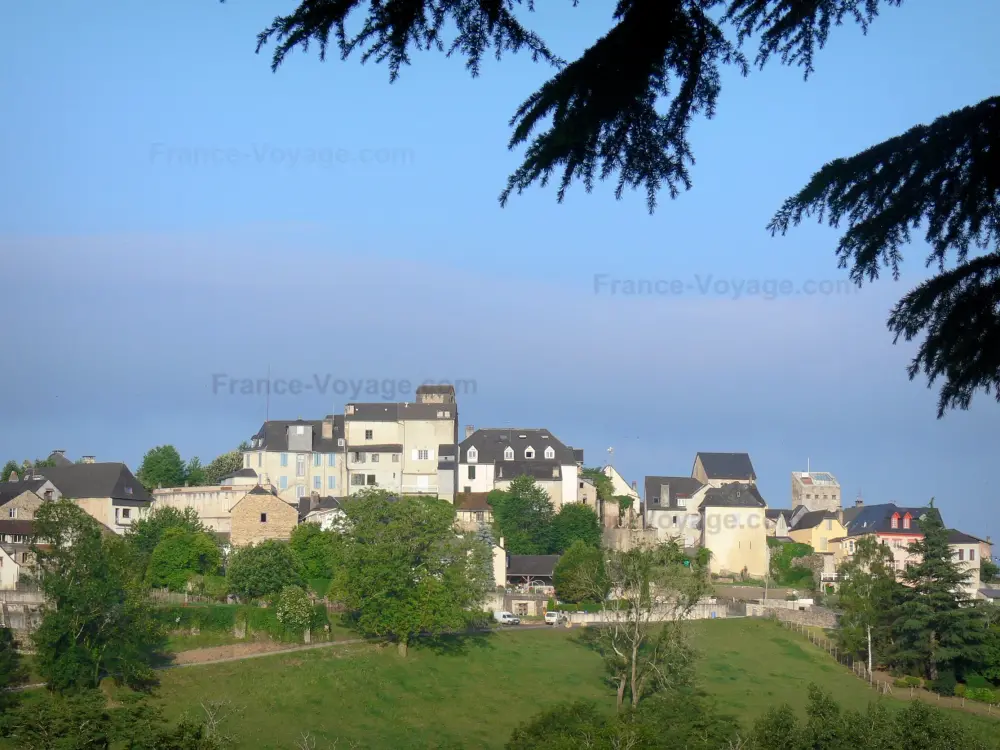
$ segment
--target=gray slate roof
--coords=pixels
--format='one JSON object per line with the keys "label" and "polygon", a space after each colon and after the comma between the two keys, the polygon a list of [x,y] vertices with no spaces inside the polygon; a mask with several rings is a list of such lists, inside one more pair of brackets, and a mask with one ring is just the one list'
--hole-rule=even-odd
{"label": "gray slate roof", "polygon": [[56,467],[71,466],[74,462],[65,457],[64,453],[57,452],[53,451],[47,458],[55,463]]}
{"label": "gray slate roof", "polygon": [[793,525],[793,530],[802,530],[814,528],[819,525],[825,520],[830,519],[837,520],[839,516],[835,513],[830,511],[819,510],[804,513]]}
{"label": "gray slate roof", "polygon": [[288,451],[288,427],[297,425],[310,426],[312,430],[312,452],[331,453],[343,452],[344,448],[338,445],[338,439],[344,438],[344,417],[340,415],[333,415],[333,438],[325,441],[322,436],[322,428],[323,420],[271,420],[264,423],[260,429],[253,437],[262,441],[260,446],[253,450],[278,451]]}
{"label": "gray slate roof", "polygon": [[[644,482],[644,497],[647,509],[651,510],[662,509],[678,509],[677,497],[689,499],[703,486],[701,482],[691,477],[651,476],[646,476]],[[661,485],[668,485],[669,498],[665,501],[661,494]],[[653,503],[653,498],[659,498],[659,503]]]}
{"label": "gray slate roof", "polygon": [[67,466],[38,468],[33,471],[51,481],[64,497],[74,499],[111,497],[116,500],[148,503],[153,499],[124,463],[94,463],[90,464],[71,464]]}
{"label": "gray slate roof", "polygon": [[561,556],[555,555],[508,555],[507,576],[518,576],[551,577],[554,573],[554,569]]}
{"label": "gray slate roof", "polygon": [[521,476],[529,476],[539,480],[553,481],[562,479],[561,466],[557,460],[526,460],[518,461],[499,461],[495,463],[495,472],[494,477],[495,481],[508,480]]}
{"label": "gray slate roof", "polygon": [[348,413],[346,408],[344,418],[349,421],[384,421],[393,422],[409,420],[457,420],[456,405],[452,403],[419,403],[403,402],[395,403],[378,402],[374,403],[349,403],[347,407],[353,407],[353,413]]}
{"label": "gray slate roof", "polygon": [[957,530],[948,530],[948,544],[976,544],[986,542],[984,540]]}
{"label": "gray slate roof", "polygon": [[14,535],[33,536],[34,532],[34,522],[31,520],[5,519],[0,519],[0,535]]}
{"label": "gray slate roof", "polygon": [[403,444],[362,444],[347,447],[349,452],[368,453],[403,453]]}
{"label": "gray slate roof", "polygon": [[791,518],[793,510],[789,509],[769,508],[765,512],[766,519],[777,521],[778,517],[783,515],[787,523]]}
{"label": "gray slate roof", "polygon": [[978,593],[982,594],[985,598],[994,599],[1000,599],[1000,589],[994,588],[980,588]]}
{"label": "gray slate roof", "polygon": [[228,474],[220,479],[222,480],[239,477],[255,478],[258,476],[256,471],[252,468],[242,468],[234,472]]}
{"label": "gray slate roof", "polygon": [[843,514],[843,523],[847,528],[861,512],[864,508],[864,506],[859,506],[855,505],[855,506],[844,509]]}
{"label": "gray slate roof", "polygon": [[713,488],[708,490],[702,503],[702,507],[733,507],[766,508],[766,503],[754,485],[733,482],[725,485],[721,488]]}
{"label": "gray slate roof", "polygon": [[725,479],[738,480],[756,480],[756,475],[748,453],[721,453],[699,452],[695,457],[701,459],[701,463],[706,475],[710,479],[721,480]]}
{"label": "gray slate roof", "polygon": [[42,479],[37,480],[28,480],[13,482],[0,482],[0,506],[27,491],[36,492],[49,480]]}
{"label": "gray slate roof", "polygon": [[[862,507],[847,527],[849,538],[872,533],[920,532],[919,518],[933,509],[926,507],[903,507],[890,503]],[[912,518],[910,529],[904,529],[901,520],[898,529],[891,528],[891,519],[894,513],[899,513],[901,519],[908,511]]]}
{"label": "gray slate roof", "polygon": [[[459,444],[460,463],[468,463],[467,455],[470,448],[475,447],[478,453],[477,464],[501,463],[512,463],[504,460],[505,448],[509,445],[514,449],[514,461],[527,460],[536,462],[544,461],[544,451],[550,445],[555,451],[554,461],[561,465],[573,465],[577,463],[573,449],[567,446],[546,429],[502,428],[487,428],[478,430]],[[535,450],[535,459],[524,459],[525,449],[530,446]]]}

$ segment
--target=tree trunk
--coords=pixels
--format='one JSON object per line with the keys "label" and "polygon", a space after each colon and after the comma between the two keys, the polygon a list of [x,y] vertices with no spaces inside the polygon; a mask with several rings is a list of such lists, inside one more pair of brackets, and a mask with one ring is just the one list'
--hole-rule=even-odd
{"label": "tree trunk", "polygon": [[637,707],[639,699],[637,667],[638,655],[638,650],[637,646],[633,646],[631,664],[631,700],[633,709]]}
{"label": "tree trunk", "polygon": [[872,643],[871,628],[870,624],[866,626],[867,631],[868,657],[868,666],[869,672],[871,675],[873,668],[873,662]]}
{"label": "tree trunk", "polygon": [[928,677],[931,681],[938,679],[938,672],[936,656],[936,635],[934,631],[931,631],[930,636],[930,645],[928,663]]}
{"label": "tree trunk", "polygon": [[398,651],[400,656],[406,657],[408,652],[408,642],[404,639],[400,639],[397,645]]}
{"label": "tree trunk", "polygon": [[617,693],[617,711],[621,712],[623,704],[624,696],[627,680],[627,675],[623,674],[620,678]]}

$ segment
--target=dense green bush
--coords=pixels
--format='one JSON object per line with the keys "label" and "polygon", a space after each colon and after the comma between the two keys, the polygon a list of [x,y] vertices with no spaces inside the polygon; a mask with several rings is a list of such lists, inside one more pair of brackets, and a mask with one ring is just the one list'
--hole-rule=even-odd
{"label": "dense green bush", "polygon": [[940,672],[938,678],[931,683],[931,689],[936,693],[943,696],[953,696],[958,683],[957,682],[954,672],[950,670],[945,670]]}
{"label": "dense green bush", "polygon": [[[187,630],[196,628],[202,631],[223,632],[231,632],[238,623],[245,623],[248,636],[257,633],[264,633],[274,640],[292,642],[301,640],[301,631],[287,628],[278,620],[275,608],[246,605],[211,604],[196,606],[181,606],[163,607],[156,610],[156,618],[170,630]],[[326,626],[330,624],[326,608],[322,605],[314,605],[312,619],[309,627],[314,637],[322,637]]]}
{"label": "dense green bush", "polygon": [[1000,702],[1000,695],[995,691],[988,688],[971,688],[966,686],[965,693],[965,697],[970,700],[991,704],[995,704]]}
{"label": "dense green bush", "polygon": [[979,674],[972,673],[966,676],[964,681],[968,689],[992,689],[993,686],[986,678]]}
{"label": "dense green bush", "polygon": [[223,632],[233,630],[239,605],[220,605],[188,606],[173,606],[157,608],[155,612],[156,618],[171,630],[185,630],[195,628],[205,631]]}
{"label": "dense green bush", "polygon": [[307,581],[309,589],[313,591],[319,598],[325,598],[329,590],[332,583],[332,580],[328,578],[312,578]]}

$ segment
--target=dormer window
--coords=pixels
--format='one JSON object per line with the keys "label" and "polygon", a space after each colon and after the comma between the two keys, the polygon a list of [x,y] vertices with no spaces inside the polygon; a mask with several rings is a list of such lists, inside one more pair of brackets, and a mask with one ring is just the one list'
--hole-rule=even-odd
{"label": "dormer window", "polygon": [[891,529],[899,529],[899,521],[900,517],[898,513],[894,513],[891,519]]}
{"label": "dormer window", "polygon": [[546,447],[544,455],[546,459],[550,460],[555,458],[555,452],[551,445]]}
{"label": "dormer window", "polygon": [[296,426],[296,435],[303,435],[304,433],[304,427],[302,426]]}
{"label": "dormer window", "polygon": [[908,512],[903,518],[903,529],[911,529],[911,516]]}
{"label": "dormer window", "polygon": [[530,446],[526,448],[524,453],[525,459],[534,459],[535,455],[534,449]]}
{"label": "dormer window", "polygon": [[478,450],[474,447],[470,447],[467,452],[467,461],[470,463],[474,463],[478,461]]}
{"label": "dormer window", "polygon": [[514,459],[514,452],[511,446],[507,446],[504,452],[504,460],[510,461]]}

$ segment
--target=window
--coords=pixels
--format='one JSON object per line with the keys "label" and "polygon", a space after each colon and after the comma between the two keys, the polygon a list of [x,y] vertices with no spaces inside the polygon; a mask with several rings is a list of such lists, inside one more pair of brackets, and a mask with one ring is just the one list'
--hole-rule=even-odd
{"label": "window", "polygon": [[328,490],[332,490],[336,489],[336,476],[328,476]]}
{"label": "window", "polygon": [[17,509],[12,507],[9,511],[9,518],[14,519],[16,519],[17,515]]}
{"label": "window", "polygon": [[306,456],[303,454],[296,454],[296,477],[305,477]]}
{"label": "window", "polygon": [[288,454],[286,453],[282,453],[280,457],[280,466],[283,467],[287,467],[288,465]]}
{"label": "window", "polygon": [[657,505],[659,504],[659,497],[653,497],[652,500],[652,504]]}
{"label": "window", "polygon": [[322,489],[322,477],[317,475],[318,476],[314,476],[313,484],[313,488],[318,490]]}
{"label": "window", "polygon": [[552,468],[552,474],[553,478],[558,478],[560,470],[558,466]]}
{"label": "window", "polygon": [[373,430],[365,430],[365,440],[369,440],[373,439]]}
{"label": "window", "polygon": [[475,513],[475,520],[478,522],[483,522],[484,520],[484,513],[485,512],[479,511]]}
{"label": "window", "polygon": [[372,464],[373,463],[375,463],[379,462],[379,454],[375,453],[374,453],[370,456]]}
{"label": "window", "polygon": [[476,466],[468,466],[468,480],[472,480],[476,479]]}
{"label": "window", "polygon": [[392,462],[397,463],[399,462],[399,454],[394,453],[393,455],[392,453]]}
{"label": "window", "polygon": [[464,486],[463,491],[465,493],[470,493],[471,491],[471,486]]}
{"label": "window", "polygon": [[547,459],[555,459],[555,452],[551,445],[545,449],[544,456]]}
{"label": "window", "polygon": [[366,454],[359,452],[353,452],[352,455],[352,461],[356,463],[366,463]]}
{"label": "window", "polygon": [[300,498],[304,497],[305,493],[305,489],[304,485],[296,485],[296,497]]}
{"label": "window", "polygon": [[340,438],[339,437],[337,443],[339,447],[343,447],[345,444],[344,438]]}
{"label": "window", "polygon": [[504,452],[504,460],[513,460],[514,456],[514,452],[512,447],[508,446]]}
{"label": "window", "polygon": [[368,475],[367,476],[367,484],[371,486],[377,485],[376,484],[376,475],[370,474]]}
{"label": "window", "polygon": [[336,461],[336,457],[334,453],[328,453],[327,456],[327,467],[335,467]]}
{"label": "window", "polygon": [[680,508],[686,508],[686,498],[680,497],[679,497],[675,500],[677,500],[677,506]]}
{"label": "window", "polygon": [[262,466],[262,460],[263,452],[258,452],[257,455],[257,466],[260,467]]}
{"label": "window", "polygon": [[852,539],[852,541],[849,541],[848,545],[849,553],[852,554],[855,552],[855,543]]}
{"label": "window", "polygon": [[891,519],[891,528],[896,529],[899,527],[899,514],[894,514]]}
{"label": "window", "polygon": [[130,519],[130,510],[129,508],[125,508],[123,509],[122,510],[122,518],[125,519]]}
{"label": "window", "polygon": [[826,530],[830,531],[831,529],[832,531],[832,519],[827,519],[826,522]]}
{"label": "window", "polygon": [[429,451],[425,449],[417,451],[417,460],[428,460],[429,456]]}
{"label": "window", "polygon": [[811,495],[810,494],[806,494],[805,497],[807,499],[811,499]]}
{"label": "window", "polygon": [[133,493],[132,487],[128,486],[123,487],[125,494],[132,495]]}
{"label": "window", "polygon": [[265,513],[261,513],[260,516],[260,522],[262,523],[266,523],[267,521],[267,514]]}
{"label": "window", "polygon": [[672,522],[674,526],[676,526],[678,522],[678,516],[676,515],[675,514],[672,518]]}
{"label": "window", "polygon": [[478,458],[478,450],[474,447],[470,447],[467,452],[467,460],[469,463],[473,463],[477,462]]}
{"label": "window", "polygon": [[322,455],[316,452],[313,456],[313,467],[320,467],[322,464]]}
{"label": "window", "polygon": [[534,459],[535,455],[535,452],[533,448],[529,446],[529,447],[525,449],[525,459]]}
{"label": "window", "polygon": [[244,467],[249,468],[250,466],[250,454],[248,453],[244,455]]}
{"label": "window", "polygon": [[285,474],[279,477],[279,488],[283,490],[288,488],[288,478]]}
{"label": "window", "polygon": [[53,499],[53,490],[50,489],[45,491],[44,496],[44,500],[49,500]]}
{"label": "window", "polygon": [[964,561],[964,550],[959,548],[958,553],[958,560],[963,561]]}
{"label": "window", "polygon": [[975,558],[975,549],[973,548],[969,550],[969,560],[974,562]]}
{"label": "window", "polygon": [[297,426],[296,429],[296,435],[304,435],[304,426]]}
{"label": "window", "polygon": [[363,486],[365,483],[365,474],[352,474],[351,481],[352,486]]}
{"label": "window", "polygon": [[579,482],[579,489],[583,489],[584,484],[581,480],[581,482]]}

